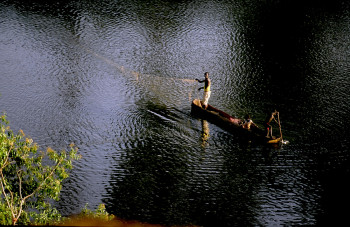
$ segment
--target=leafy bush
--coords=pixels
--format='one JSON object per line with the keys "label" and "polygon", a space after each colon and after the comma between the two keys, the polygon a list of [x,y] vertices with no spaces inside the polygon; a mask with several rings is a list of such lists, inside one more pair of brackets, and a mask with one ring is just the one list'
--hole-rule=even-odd
{"label": "leafy bush", "polygon": [[106,226],[117,223],[117,220],[115,216],[110,214],[106,211],[105,206],[104,204],[100,204],[97,209],[93,211],[87,208],[87,203],[84,208],[82,210],[80,214],[67,218],[61,223],[60,224],[71,226]]}
{"label": "leafy bush", "polygon": [[75,146],[71,144],[69,153],[65,151],[57,152],[50,148],[45,151],[38,151],[38,146],[28,137],[21,131],[15,135],[8,125],[6,114],[0,117],[0,207],[0,225],[19,224],[28,224],[32,222],[40,224],[45,224],[61,220],[61,216],[56,209],[52,208],[49,203],[50,200],[58,200],[62,185],[62,181],[69,176],[66,171],[72,169],[72,161],[80,159]]}

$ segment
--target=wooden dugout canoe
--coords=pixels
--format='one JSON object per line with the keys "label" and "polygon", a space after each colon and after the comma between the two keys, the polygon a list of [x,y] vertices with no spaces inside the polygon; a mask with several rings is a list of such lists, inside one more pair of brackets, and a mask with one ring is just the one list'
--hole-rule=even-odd
{"label": "wooden dugout canoe", "polygon": [[273,144],[279,144],[282,139],[281,137],[267,138],[265,131],[257,127],[252,125],[250,130],[242,127],[243,120],[234,117],[210,105],[208,105],[207,109],[202,108],[201,101],[198,99],[194,99],[191,105],[191,114],[207,120],[215,124],[228,131],[237,132],[247,137],[264,143]]}

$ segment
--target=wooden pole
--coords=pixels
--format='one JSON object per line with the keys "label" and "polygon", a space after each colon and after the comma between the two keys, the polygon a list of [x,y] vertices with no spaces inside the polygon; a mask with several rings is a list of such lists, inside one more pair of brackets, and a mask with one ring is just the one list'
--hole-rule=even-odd
{"label": "wooden pole", "polygon": [[280,135],[282,142],[283,140],[282,133],[280,121],[279,112],[278,113],[278,122],[280,131]]}

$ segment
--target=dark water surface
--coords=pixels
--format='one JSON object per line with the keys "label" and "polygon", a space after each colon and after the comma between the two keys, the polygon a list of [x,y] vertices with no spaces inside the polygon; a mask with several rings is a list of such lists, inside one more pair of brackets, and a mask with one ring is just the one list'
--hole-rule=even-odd
{"label": "dark water surface", "polygon": [[[350,77],[350,14],[348,1],[332,1],[325,3],[314,1],[147,1],[5,1],[0,2],[0,111],[6,112],[14,130],[22,129],[44,149],[48,146],[58,150],[66,149],[72,141],[78,146],[83,159],[79,162],[64,185],[60,200],[55,206],[65,215],[77,213],[88,203],[93,210],[101,203],[105,203],[108,211],[121,218],[168,225],[185,225],[190,223],[203,226],[300,225],[329,224],[348,220],[350,197],[349,129]],[[212,83],[211,104],[238,117],[250,112],[257,124],[262,125],[266,111],[280,110],[284,138],[291,143],[280,148],[265,146],[242,140],[237,135],[228,133],[214,125],[190,116],[190,101],[202,95],[196,91],[200,86],[190,79],[202,78],[205,71],[210,72]]]}

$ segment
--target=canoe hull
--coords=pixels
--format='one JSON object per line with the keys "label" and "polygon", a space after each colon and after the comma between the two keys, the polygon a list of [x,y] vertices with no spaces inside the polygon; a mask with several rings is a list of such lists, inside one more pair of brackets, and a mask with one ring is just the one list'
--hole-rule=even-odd
{"label": "canoe hull", "polygon": [[251,139],[265,143],[270,144],[279,144],[281,141],[281,137],[279,137],[272,139],[266,137],[264,130],[260,129],[261,128],[254,127],[249,130],[244,128],[240,125],[243,121],[228,114],[210,105],[208,105],[207,109],[202,108],[201,101],[198,99],[194,99],[191,105],[191,114],[207,120],[211,122],[228,131],[238,133],[243,136],[248,137]]}

